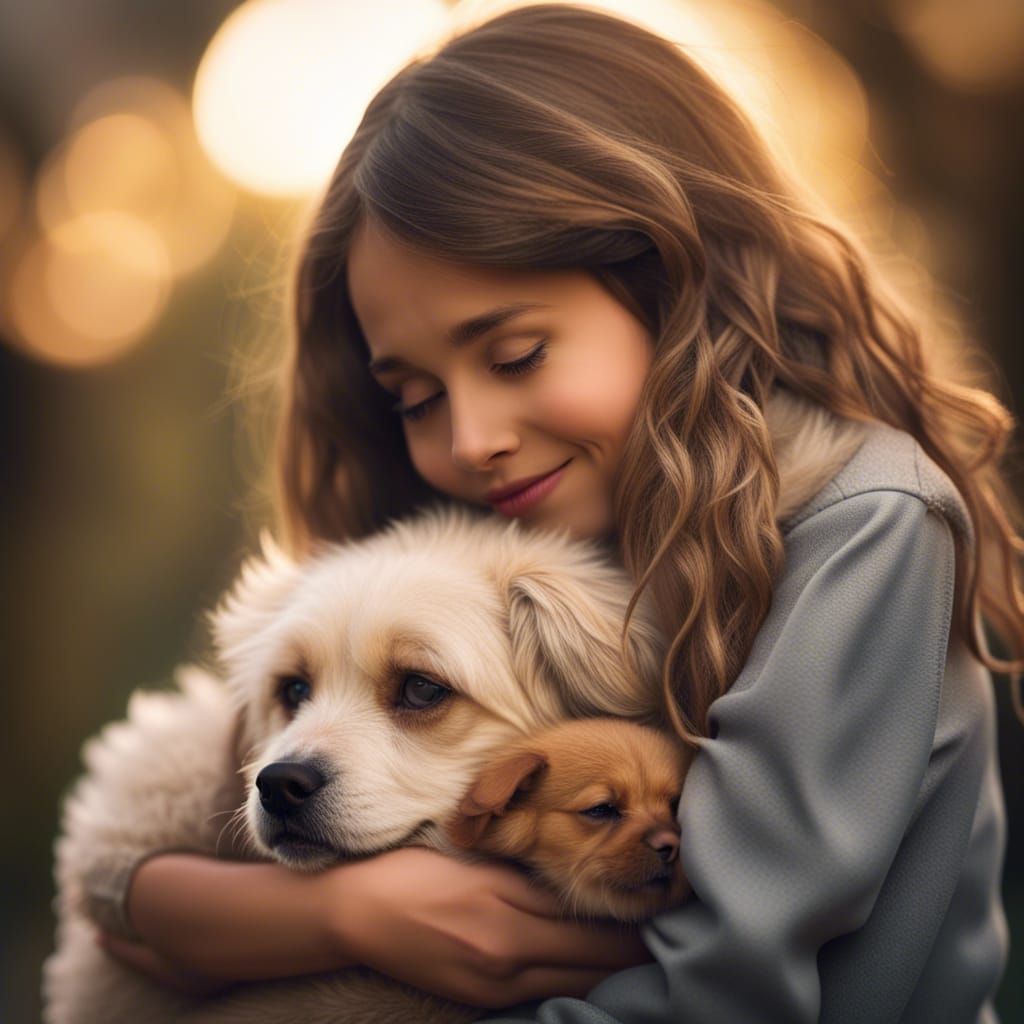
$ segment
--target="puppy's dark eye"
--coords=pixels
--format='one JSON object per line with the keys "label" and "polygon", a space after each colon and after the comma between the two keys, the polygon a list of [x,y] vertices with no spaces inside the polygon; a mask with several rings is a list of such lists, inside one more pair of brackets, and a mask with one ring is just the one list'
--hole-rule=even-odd
{"label": "puppy's dark eye", "polygon": [[279,698],[286,711],[293,713],[299,705],[310,699],[312,692],[311,683],[304,676],[292,675],[281,678],[278,685],[278,692]]}
{"label": "puppy's dark eye", "polygon": [[426,677],[415,673],[409,673],[403,677],[399,691],[399,702],[402,707],[415,710],[421,710],[434,706],[446,698],[452,692],[449,688]]}
{"label": "puppy's dark eye", "polygon": [[580,814],[593,820],[614,820],[621,817],[621,813],[613,804],[607,803],[603,803],[580,811]]}

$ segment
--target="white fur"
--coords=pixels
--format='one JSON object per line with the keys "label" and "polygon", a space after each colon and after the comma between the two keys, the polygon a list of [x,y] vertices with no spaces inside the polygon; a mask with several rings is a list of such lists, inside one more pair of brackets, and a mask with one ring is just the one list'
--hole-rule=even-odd
{"label": "white fur", "polygon": [[[237,857],[274,857],[254,780],[262,767],[275,761],[314,759],[330,768],[329,782],[317,796],[324,834],[337,856],[377,851],[406,841],[414,830],[420,843],[443,846],[440,824],[454,812],[483,760],[496,746],[535,728],[578,714],[624,714],[649,721],[658,715],[660,642],[645,604],[638,608],[627,660],[620,654],[619,635],[631,588],[625,572],[611,565],[600,547],[462,511],[436,509],[351,546],[326,546],[305,565],[297,567],[271,546],[244,568],[237,586],[213,617],[224,682],[193,668],[180,675],[178,693],[135,694],[126,720],[109,727],[86,747],[87,772],[67,802],[58,854],[59,912],[58,949],[44,969],[47,1024],[177,1020],[187,1011],[204,1021],[328,1020],[343,1005],[347,1020],[463,1020],[474,1012],[422,996],[369,972],[247,986],[221,999],[199,1002],[164,993],[105,958],[91,941],[86,919],[103,907],[94,897],[149,851],[177,847]],[[394,707],[402,669],[424,671],[453,689],[430,725]],[[302,671],[314,683],[311,697],[290,720],[278,701],[279,677]],[[247,791],[245,843],[239,848],[229,818],[243,797],[237,778],[239,759]],[[461,728],[444,725],[444,717],[458,714]]]}
{"label": "white fur", "polygon": [[[438,824],[453,811],[487,753],[511,737],[568,717],[609,713],[647,721],[658,717],[661,643],[648,608],[641,602],[624,658],[618,640],[631,585],[599,547],[465,513],[434,511],[352,545],[324,547],[307,565],[294,565],[265,538],[262,556],[251,561],[213,619],[225,682],[195,668],[179,672],[177,692],[133,695],[126,721],[109,726],[85,747],[86,773],[66,802],[62,837],[57,844],[58,944],[43,973],[47,1024],[190,1021],[207,1024],[334,1021],[342,1005],[349,1023],[473,1020],[479,1013],[423,996],[368,971],[243,986],[221,999],[198,1001],[167,993],[110,960],[95,946],[89,917],[100,917],[104,904],[94,898],[150,851],[180,847],[235,858],[272,856],[253,780],[261,767],[276,760],[315,758],[332,766],[331,780],[321,795],[325,832],[339,853],[367,853],[401,842],[416,829],[418,842],[441,845]],[[862,428],[781,393],[767,412],[782,483],[777,517],[783,519],[823,487],[861,442]],[[396,668],[418,668],[449,684],[469,724],[458,736],[412,725],[385,698],[394,692]],[[313,697],[289,722],[275,697],[279,676],[300,671],[313,680]],[[242,782],[247,790],[245,836],[229,823],[243,799]]]}

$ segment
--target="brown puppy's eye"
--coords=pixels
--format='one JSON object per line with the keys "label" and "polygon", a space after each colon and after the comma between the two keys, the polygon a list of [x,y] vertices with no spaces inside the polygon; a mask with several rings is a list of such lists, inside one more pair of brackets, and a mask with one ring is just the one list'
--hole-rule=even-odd
{"label": "brown puppy's eye", "polygon": [[421,710],[434,706],[442,701],[451,693],[450,689],[422,675],[410,672],[403,677],[399,692],[399,702],[402,707],[414,710]]}
{"label": "brown puppy's eye", "polygon": [[603,803],[583,810],[579,812],[582,816],[595,820],[602,821],[616,820],[621,818],[621,813],[613,804],[607,803]]}
{"label": "brown puppy's eye", "polygon": [[286,711],[293,713],[303,703],[311,698],[312,692],[311,683],[304,676],[292,675],[281,678],[278,685],[278,696]]}

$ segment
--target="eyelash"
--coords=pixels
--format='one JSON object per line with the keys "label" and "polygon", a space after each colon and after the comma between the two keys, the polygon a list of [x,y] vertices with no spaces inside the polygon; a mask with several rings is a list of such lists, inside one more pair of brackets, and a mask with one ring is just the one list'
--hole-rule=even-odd
{"label": "eyelash", "polygon": [[[543,362],[546,355],[547,343],[545,339],[525,356],[512,362],[495,364],[491,367],[502,376],[515,377],[529,372],[536,368]],[[434,395],[407,408],[398,403],[393,409],[406,420],[415,421],[422,419],[443,393],[439,392]]]}

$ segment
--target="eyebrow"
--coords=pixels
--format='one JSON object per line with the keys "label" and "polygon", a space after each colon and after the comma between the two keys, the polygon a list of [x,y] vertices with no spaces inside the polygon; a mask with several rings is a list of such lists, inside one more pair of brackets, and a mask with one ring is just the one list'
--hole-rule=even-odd
{"label": "eyebrow", "polygon": [[[452,327],[447,334],[447,341],[456,348],[462,347],[513,319],[525,313],[539,309],[551,308],[549,304],[528,302],[504,305],[465,320]],[[369,366],[370,373],[377,374],[409,367],[409,363],[400,357],[394,356],[383,356],[370,361]]]}

